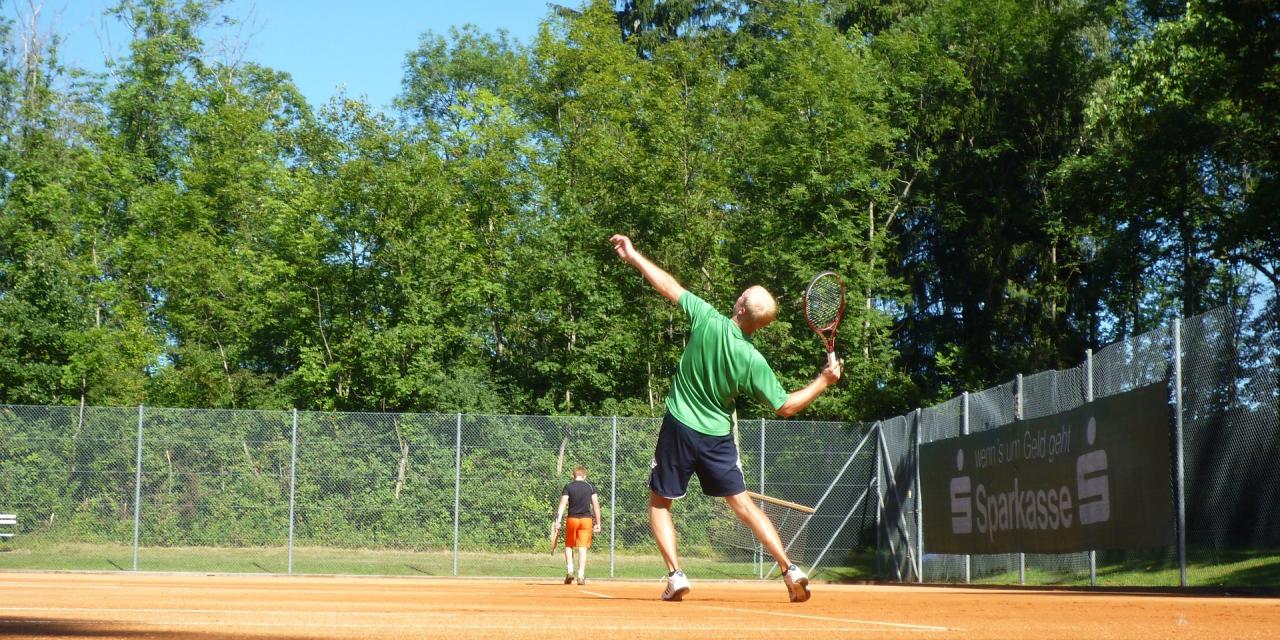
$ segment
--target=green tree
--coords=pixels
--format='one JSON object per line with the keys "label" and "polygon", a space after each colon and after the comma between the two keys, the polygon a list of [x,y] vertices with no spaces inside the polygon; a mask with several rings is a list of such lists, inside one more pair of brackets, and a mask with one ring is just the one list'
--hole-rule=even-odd
{"label": "green tree", "polygon": [[949,392],[1008,380],[1018,373],[1075,364],[1087,346],[1072,310],[1079,307],[1071,296],[1080,289],[1089,220],[1067,214],[1053,204],[1052,172],[1076,149],[1082,126],[1081,109],[1094,82],[1105,70],[1105,63],[1089,44],[1089,34],[1107,24],[1106,2],[1031,3],[1016,0],[981,2],[930,2],[919,14],[887,30],[890,38],[910,32],[932,43],[924,52],[942,52],[946,59],[936,63],[955,66],[963,76],[962,85],[941,74],[944,118],[915,129],[929,155],[927,170],[916,184],[911,213],[901,227],[901,260],[897,268],[913,294],[898,327],[904,368],[922,382],[922,389]]}
{"label": "green tree", "polygon": [[1106,294],[1122,331],[1141,331],[1176,314],[1188,316],[1251,293],[1250,273],[1260,273],[1273,287],[1278,283],[1276,251],[1280,246],[1275,220],[1276,191],[1275,74],[1278,62],[1268,57],[1280,41],[1280,13],[1262,2],[1221,3],[1195,2],[1173,9],[1163,5],[1135,6],[1136,18],[1129,28],[1135,43],[1125,49],[1111,74],[1098,87],[1085,111],[1088,123],[1085,152],[1066,161],[1059,173],[1067,185],[1067,206],[1101,211],[1102,223],[1115,234],[1101,245],[1103,280],[1113,291]]}
{"label": "green tree", "polygon": [[718,304],[730,299],[733,286],[726,257],[725,208],[732,197],[719,153],[724,133],[725,85],[717,59],[720,44],[699,38],[666,42],[644,57],[618,36],[615,12],[606,2],[595,2],[578,15],[545,28],[535,48],[534,72],[538,85],[530,103],[541,127],[550,133],[543,146],[547,161],[540,178],[546,203],[538,222],[547,229],[537,250],[552,257],[525,286],[531,289],[540,281],[556,283],[539,301],[543,306],[525,324],[534,340],[525,361],[539,368],[537,384],[542,406],[567,411],[573,408],[643,402],[648,411],[658,411],[678,353],[682,322],[670,304],[654,295],[610,252],[607,237],[616,232],[630,233],[645,251],[699,294]]}
{"label": "green tree", "polygon": [[[24,56],[20,61],[6,53],[3,83],[5,156],[0,227],[0,324],[0,395],[5,401],[48,404],[77,403],[138,403],[143,396],[143,368],[155,354],[154,344],[146,337],[142,309],[124,288],[118,257],[121,239],[110,208],[111,170],[94,149],[77,142],[95,137],[101,122],[81,95],[63,92],[54,87],[68,74],[57,62],[57,40],[36,32],[22,33]],[[6,38],[6,52],[14,52]]]}
{"label": "green tree", "polygon": [[306,296],[293,277],[291,233],[300,225],[293,220],[309,189],[303,173],[285,164],[299,156],[310,111],[284,75],[253,65],[228,65],[208,59],[200,35],[213,24],[219,2],[123,1],[109,12],[134,33],[127,58],[111,62],[119,79],[104,97],[108,124],[94,142],[115,181],[108,191],[108,212],[124,238],[119,258],[123,287],[146,304],[149,335],[164,344],[164,355],[151,363],[150,401],[174,406],[279,407],[289,404],[273,387],[297,362],[297,346],[289,340]]}
{"label": "green tree", "polygon": [[819,5],[770,2],[755,6],[746,19],[732,57],[740,68],[741,111],[735,112],[734,151],[739,203],[730,226],[734,261],[755,280],[782,295],[785,338],[776,341],[775,367],[788,373],[791,388],[804,383],[822,363],[820,344],[804,324],[799,301],[809,278],[820,271],[832,269],[844,275],[849,299],[838,350],[846,356],[846,378],[839,391],[824,396],[810,415],[872,417],[899,406],[902,382],[895,370],[896,355],[888,328],[902,290],[899,282],[887,274],[906,199],[922,168],[902,127],[892,120],[895,101],[891,86],[881,80],[885,65],[860,36],[848,36],[829,23]]}

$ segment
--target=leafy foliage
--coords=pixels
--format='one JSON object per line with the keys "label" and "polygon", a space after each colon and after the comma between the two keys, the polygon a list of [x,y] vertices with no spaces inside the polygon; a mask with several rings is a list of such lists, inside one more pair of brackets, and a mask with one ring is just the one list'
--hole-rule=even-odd
{"label": "leafy foliage", "polygon": [[[133,32],[128,52],[101,78],[59,66],[56,39],[0,27],[0,402],[364,411],[658,415],[687,328],[679,313],[612,256],[605,238],[621,231],[689,288],[726,311],[745,285],[764,284],[783,304],[779,320],[755,339],[789,388],[805,383],[823,363],[820,345],[800,321],[799,296],[812,273],[834,268],[849,284],[850,312],[839,335],[847,379],[813,405],[808,418],[874,419],[1033,370],[1073,365],[1084,351],[1228,301],[1273,299],[1280,271],[1277,217],[1277,10],[1263,1],[1178,3],[1099,0],[594,1],[552,9],[529,44],[466,27],[424,36],[405,57],[403,90],[391,115],[342,94],[323,105],[307,105],[285,72],[211,55],[203,39],[222,22],[223,3],[210,0],[124,0],[107,12]],[[743,418],[767,413],[744,402]]]}

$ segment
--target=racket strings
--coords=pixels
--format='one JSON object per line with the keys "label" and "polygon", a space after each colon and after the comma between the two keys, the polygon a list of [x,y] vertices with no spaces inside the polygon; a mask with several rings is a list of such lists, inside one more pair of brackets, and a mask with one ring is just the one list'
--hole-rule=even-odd
{"label": "racket strings", "polygon": [[839,316],[843,305],[843,289],[839,282],[833,277],[823,277],[813,282],[807,293],[805,302],[807,317],[816,327],[821,328],[829,327]]}

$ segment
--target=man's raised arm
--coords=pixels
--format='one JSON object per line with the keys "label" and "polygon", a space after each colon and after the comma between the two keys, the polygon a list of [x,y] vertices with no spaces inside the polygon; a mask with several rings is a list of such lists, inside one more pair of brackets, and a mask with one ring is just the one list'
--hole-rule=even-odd
{"label": "man's raised arm", "polygon": [[615,251],[623,261],[631,265],[641,272],[643,276],[659,293],[673,302],[678,302],[681,294],[686,290],[674,277],[656,265],[634,248],[631,239],[621,234],[615,234],[610,239]]}

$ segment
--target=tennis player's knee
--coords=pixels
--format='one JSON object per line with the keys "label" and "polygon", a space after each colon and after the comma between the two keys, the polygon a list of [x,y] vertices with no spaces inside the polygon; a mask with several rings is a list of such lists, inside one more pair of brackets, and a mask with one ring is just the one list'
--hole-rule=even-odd
{"label": "tennis player's knee", "polygon": [[725,497],[726,501],[740,519],[746,521],[757,516],[758,510],[753,502],[745,492]]}
{"label": "tennis player's knee", "polygon": [[673,501],[673,499],[662,496],[651,490],[649,501],[650,508],[669,509]]}

